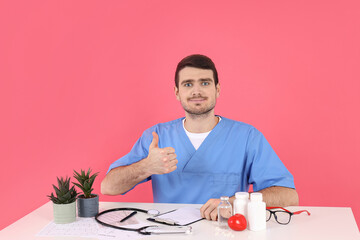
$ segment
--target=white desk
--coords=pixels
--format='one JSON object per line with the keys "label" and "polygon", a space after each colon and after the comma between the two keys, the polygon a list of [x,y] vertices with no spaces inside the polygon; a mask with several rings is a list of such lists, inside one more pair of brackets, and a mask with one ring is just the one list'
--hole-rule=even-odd
{"label": "white desk", "polygon": [[[144,239],[195,239],[199,240],[204,239],[208,240],[215,239],[246,239],[251,240],[264,239],[269,240],[274,239],[278,240],[285,239],[317,240],[322,239],[333,240],[360,240],[360,234],[352,212],[350,208],[316,207],[289,207],[288,209],[292,211],[306,209],[311,213],[311,217],[304,213],[293,216],[291,222],[287,225],[281,225],[271,220],[267,223],[267,230],[259,232],[252,232],[248,230],[237,232],[230,230],[228,234],[216,230],[217,222],[203,220],[193,224],[193,234],[189,235],[166,235],[144,236]],[[58,240],[63,239],[68,240],[89,239],[91,238],[55,237],[39,237],[35,235],[53,220],[52,203],[48,202],[39,208],[4,229],[0,233],[0,240],[23,240],[27,239],[38,240]],[[145,203],[128,203],[100,202],[100,209],[106,209],[120,207],[133,207],[145,209],[157,209],[161,212],[164,212],[185,206],[191,206],[198,207],[202,205],[193,204],[189,205],[183,204],[167,204]]]}

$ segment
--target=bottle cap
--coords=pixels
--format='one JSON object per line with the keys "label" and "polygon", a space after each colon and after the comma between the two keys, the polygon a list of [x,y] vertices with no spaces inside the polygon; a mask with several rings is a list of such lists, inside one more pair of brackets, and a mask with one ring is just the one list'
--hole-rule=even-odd
{"label": "bottle cap", "polygon": [[249,199],[249,193],[247,192],[236,192],[235,197],[238,199]]}
{"label": "bottle cap", "polygon": [[229,197],[227,196],[221,196],[220,200],[225,201],[229,200]]}
{"label": "bottle cap", "polygon": [[261,202],[263,200],[262,193],[258,193],[259,192],[255,193],[251,193],[250,195],[250,199],[251,201],[255,201],[259,202],[259,201]]}

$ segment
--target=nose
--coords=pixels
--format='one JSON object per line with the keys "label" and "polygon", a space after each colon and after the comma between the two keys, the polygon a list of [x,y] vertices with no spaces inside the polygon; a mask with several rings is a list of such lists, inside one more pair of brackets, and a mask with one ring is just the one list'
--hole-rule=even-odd
{"label": "nose", "polygon": [[192,89],[192,96],[200,96],[201,94],[201,87],[197,84],[196,83]]}

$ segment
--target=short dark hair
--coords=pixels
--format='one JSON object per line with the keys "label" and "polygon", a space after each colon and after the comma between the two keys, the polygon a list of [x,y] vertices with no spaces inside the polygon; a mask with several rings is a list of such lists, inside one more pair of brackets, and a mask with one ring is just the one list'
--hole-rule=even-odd
{"label": "short dark hair", "polygon": [[218,84],[218,75],[214,62],[208,57],[204,55],[198,54],[194,54],[188,56],[184,58],[178,63],[175,74],[175,86],[179,88],[179,77],[178,75],[179,71],[180,71],[186,67],[191,67],[203,69],[209,69],[213,71],[215,86]]}

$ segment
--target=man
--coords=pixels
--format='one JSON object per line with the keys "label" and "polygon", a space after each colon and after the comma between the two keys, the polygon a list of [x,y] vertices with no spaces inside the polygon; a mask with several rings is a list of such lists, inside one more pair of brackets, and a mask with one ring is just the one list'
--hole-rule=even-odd
{"label": "man", "polygon": [[262,134],[253,127],[247,124],[231,120],[214,114],[215,105],[220,93],[220,88],[217,71],[211,59],[202,55],[190,55],[182,60],[178,64],[175,75],[175,94],[185,111],[185,118],[158,124],[146,130],[128,154],[113,163],[101,184],[101,190],[103,194],[114,195],[123,194],[132,189],[137,184],[151,179],[152,183],[155,202],[179,203],[199,203],[204,204],[200,209],[202,217],[211,220],[217,220],[217,208],[221,196],[231,196],[230,202],[233,203],[235,192],[242,191],[248,191],[249,185],[253,183],[253,190],[261,192],[267,206],[279,206],[298,205],[298,195],[294,188],[293,178],[277,156]]}

